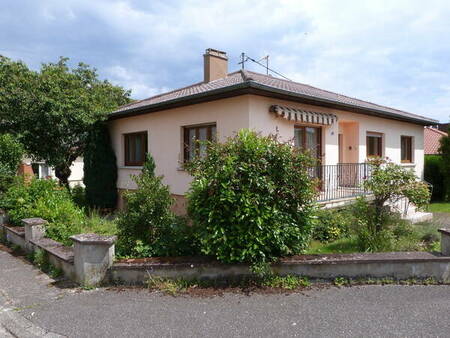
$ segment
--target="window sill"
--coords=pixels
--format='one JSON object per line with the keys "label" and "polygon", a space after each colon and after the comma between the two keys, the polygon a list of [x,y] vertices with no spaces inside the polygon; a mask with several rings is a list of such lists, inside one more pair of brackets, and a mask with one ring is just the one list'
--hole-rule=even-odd
{"label": "window sill", "polygon": [[416,163],[410,162],[412,163],[404,162],[399,164],[402,166],[409,167],[415,167],[416,165]]}
{"label": "window sill", "polygon": [[136,170],[140,170],[144,167],[142,166],[120,166],[117,168],[122,169]]}

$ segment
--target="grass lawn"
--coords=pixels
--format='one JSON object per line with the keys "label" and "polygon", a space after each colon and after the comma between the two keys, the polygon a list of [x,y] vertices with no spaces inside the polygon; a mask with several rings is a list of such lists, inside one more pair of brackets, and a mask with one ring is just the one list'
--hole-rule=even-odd
{"label": "grass lawn", "polygon": [[96,211],[90,213],[82,224],[82,233],[95,233],[101,235],[114,235],[117,233],[116,220],[105,217],[100,216]]}
{"label": "grass lawn", "polygon": [[429,205],[428,210],[431,212],[435,212],[450,213],[450,202],[445,203],[443,202],[434,202]]}
{"label": "grass lawn", "polygon": [[359,252],[358,248],[356,244],[356,240],[349,238],[343,238],[341,239],[327,243],[323,243],[319,241],[312,241],[310,245],[305,254],[319,254],[340,253],[352,253]]}

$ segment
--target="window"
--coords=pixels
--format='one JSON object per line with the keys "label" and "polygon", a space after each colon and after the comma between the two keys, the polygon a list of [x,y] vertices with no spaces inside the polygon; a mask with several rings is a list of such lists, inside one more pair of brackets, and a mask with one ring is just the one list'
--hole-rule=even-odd
{"label": "window", "polygon": [[140,132],[136,133],[124,134],[125,150],[125,166],[142,166],[145,160],[145,156],[147,152],[147,132]]}
{"label": "window", "polygon": [[315,158],[320,159],[321,157],[321,128],[315,127],[295,126],[294,133],[294,145],[299,148],[310,151],[311,155]]}
{"label": "window", "polygon": [[184,127],[184,161],[187,162],[193,159],[197,156],[206,156],[206,145],[203,141],[214,141],[216,138],[216,124],[211,124],[209,125],[205,125],[189,127]]}
{"label": "window", "polygon": [[404,163],[412,163],[412,137],[410,136],[401,136],[401,162]]}
{"label": "window", "polygon": [[368,158],[373,157],[381,157],[383,156],[382,145],[382,134],[369,132],[366,137],[366,154]]}

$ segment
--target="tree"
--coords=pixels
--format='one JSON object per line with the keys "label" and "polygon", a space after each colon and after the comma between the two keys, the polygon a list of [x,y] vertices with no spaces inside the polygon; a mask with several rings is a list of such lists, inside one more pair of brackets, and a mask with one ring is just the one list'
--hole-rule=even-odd
{"label": "tree", "polygon": [[375,159],[368,161],[372,171],[370,176],[363,183],[364,187],[374,195],[375,219],[374,230],[378,233],[383,230],[383,221],[386,211],[385,206],[386,202],[395,203],[403,198],[407,198],[409,202],[420,208],[429,203],[430,197],[430,192],[428,187],[425,183],[418,180],[414,172],[401,166],[387,160],[381,159]]}
{"label": "tree", "polygon": [[9,185],[12,181],[17,171],[19,165],[23,157],[24,153],[23,147],[12,135],[8,134],[0,134],[0,193],[5,191]]}
{"label": "tree", "polygon": [[444,197],[446,201],[450,201],[450,136],[445,136],[440,139],[440,148],[439,150],[442,155],[442,162],[443,166],[442,170],[444,190]]}
{"label": "tree", "polygon": [[2,129],[16,133],[28,153],[38,160],[43,160],[49,165],[55,167],[55,173],[62,185],[68,185],[68,179],[71,173],[70,166],[76,158],[83,155],[91,128],[98,121],[105,120],[108,114],[119,106],[129,102],[130,92],[112,84],[106,80],[100,80],[95,69],[83,63],[72,69],[68,65],[69,59],[61,57],[58,62],[42,64],[40,71],[31,71],[23,62],[16,62],[4,57],[0,57],[0,105]]}
{"label": "tree", "polygon": [[103,208],[115,208],[117,200],[117,187],[116,189],[117,173],[116,157],[111,145],[110,137],[106,124],[102,122],[97,122],[91,130],[88,136],[86,149],[84,155],[84,176],[83,181],[86,187],[85,191],[87,204],[92,207]]}

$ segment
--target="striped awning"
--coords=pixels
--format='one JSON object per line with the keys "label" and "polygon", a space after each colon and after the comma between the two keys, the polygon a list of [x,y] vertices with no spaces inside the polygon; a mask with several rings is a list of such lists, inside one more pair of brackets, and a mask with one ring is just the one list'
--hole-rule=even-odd
{"label": "striped awning", "polygon": [[279,116],[291,121],[303,123],[317,124],[326,125],[330,125],[337,121],[337,116],[333,114],[317,112],[306,110],[277,105],[272,105],[270,108],[270,112],[274,113]]}

